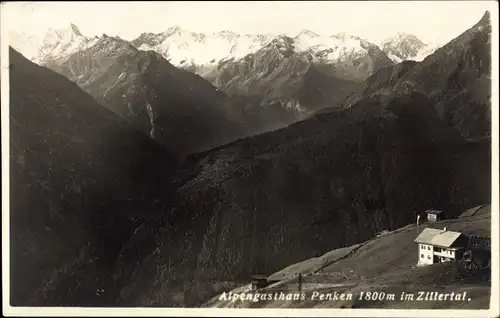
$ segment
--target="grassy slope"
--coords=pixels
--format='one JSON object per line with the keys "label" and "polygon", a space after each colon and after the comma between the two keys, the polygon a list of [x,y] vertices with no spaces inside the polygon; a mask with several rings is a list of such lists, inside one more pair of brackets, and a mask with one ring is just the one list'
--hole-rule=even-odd
{"label": "grassy slope", "polygon": [[[271,279],[281,279],[281,281],[266,288],[260,292],[298,292],[297,273],[303,273],[303,291],[308,295],[304,301],[261,301],[257,302],[245,301],[220,301],[215,297],[204,305],[211,307],[261,307],[323,308],[321,307],[338,308],[462,308],[475,309],[488,308],[490,293],[489,273],[480,273],[481,277],[477,276],[466,278],[460,275],[455,263],[443,264],[417,268],[413,266],[417,263],[417,245],[413,242],[418,232],[427,227],[441,228],[446,227],[450,230],[461,231],[473,235],[490,235],[490,209],[480,209],[475,215],[440,221],[435,224],[425,223],[421,224],[417,233],[416,224],[410,225],[357,245],[334,250],[317,258],[312,258],[285,268],[271,275]],[[461,293],[466,291],[471,300],[463,302],[437,301],[400,301],[399,296],[403,291],[407,293],[422,291],[432,291]],[[375,302],[371,301],[361,301],[355,298],[362,291],[380,291],[397,294],[396,300]],[[353,293],[354,300],[339,301],[310,300],[313,291],[327,293],[340,292]],[[248,292],[250,286],[246,285],[232,291],[234,292]]]}

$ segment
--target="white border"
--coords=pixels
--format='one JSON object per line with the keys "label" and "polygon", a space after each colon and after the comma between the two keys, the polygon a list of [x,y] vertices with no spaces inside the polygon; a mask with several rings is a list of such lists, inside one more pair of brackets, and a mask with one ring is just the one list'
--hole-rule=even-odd
{"label": "white border", "polygon": [[5,25],[6,25],[7,15],[4,9],[3,2],[0,7],[0,57],[1,103],[1,127],[2,179],[2,278],[2,296],[3,312],[4,316],[8,315],[13,307],[10,307],[9,300],[10,260],[9,245],[9,224],[10,220],[9,215],[10,208],[9,201],[10,195],[9,186],[10,174],[9,163],[10,145],[9,96],[9,84],[10,80],[9,75],[9,48],[7,44],[8,34]]}
{"label": "white border", "polygon": [[491,317],[500,317],[499,298],[499,229],[499,118],[499,97],[498,90],[499,84],[498,71],[499,67],[498,26],[498,2],[490,0],[490,11],[492,30],[492,172],[492,210],[491,214],[492,260],[491,297],[489,310],[432,310],[422,309],[408,310],[386,309],[225,309],[199,308],[76,308],[56,307],[52,308],[44,307],[11,307],[9,303],[9,235],[9,147],[10,143],[9,128],[9,74],[8,70],[9,60],[7,34],[5,26],[9,18],[3,9],[4,2],[0,8],[1,36],[1,114],[2,152],[2,264],[3,316],[10,316],[129,316],[208,316],[212,317],[247,316],[286,317],[292,316],[319,317],[343,316],[348,317]]}

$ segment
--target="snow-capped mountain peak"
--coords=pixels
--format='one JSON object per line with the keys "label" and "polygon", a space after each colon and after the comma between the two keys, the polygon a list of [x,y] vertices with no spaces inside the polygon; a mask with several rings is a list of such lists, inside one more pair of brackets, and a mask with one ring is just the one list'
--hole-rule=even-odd
{"label": "snow-capped mountain peak", "polygon": [[144,33],[131,43],[139,49],[147,51],[152,50],[161,54],[174,65],[184,67],[206,65],[216,65],[220,61],[234,58],[238,59],[258,50],[270,42],[274,38],[266,35],[240,35],[228,30],[206,34],[187,31],[178,26],[172,26],[165,32],[160,34]]}
{"label": "snow-capped mountain peak", "polygon": [[340,32],[333,35],[330,37],[345,41],[348,40],[362,40],[359,37],[348,34],[344,32]]}
{"label": "snow-capped mountain peak", "polygon": [[165,36],[170,36],[175,34],[177,35],[181,35],[184,31],[181,27],[177,25],[174,25],[170,27],[164,32]]}
{"label": "snow-capped mountain peak", "polygon": [[233,32],[228,30],[226,30],[218,32],[219,35],[224,36],[235,37],[239,36],[239,35]]}
{"label": "snow-capped mountain peak", "polygon": [[316,33],[310,30],[306,29],[303,30],[295,37],[298,38],[302,36],[315,37],[319,37],[319,34]]}
{"label": "snow-capped mountain peak", "polygon": [[43,41],[44,45],[51,45],[55,44],[59,42],[67,43],[73,41],[79,37],[83,37],[79,30],[77,26],[72,23],[66,28],[56,29],[49,29]]}
{"label": "snow-capped mountain peak", "polygon": [[89,47],[97,42],[97,37],[93,38],[87,37],[81,34],[78,27],[75,24],[71,23],[68,27],[59,29],[49,29],[42,41],[38,55],[34,60],[42,64],[51,60],[60,59],[68,56],[71,54]]}
{"label": "snow-capped mountain peak", "polygon": [[318,59],[324,62],[335,62],[362,55],[366,53],[367,47],[364,43],[369,43],[363,40],[358,37],[352,36],[345,33],[341,33],[329,36],[324,36],[313,33],[313,34],[306,32],[301,32],[298,36],[294,38],[294,46],[296,51],[300,53],[305,52],[313,54],[314,59]]}
{"label": "snow-capped mountain peak", "polygon": [[240,37],[240,35],[233,32],[231,31],[225,30],[220,32],[219,31],[216,35],[215,33],[214,36],[223,38],[229,41],[235,41],[236,39]]}
{"label": "snow-capped mountain peak", "polygon": [[70,28],[73,33],[80,36],[82,35],[79,29],[75,24],[71,23],[70,24]]}
{"label": "snow-capped mountain peak", "polygon": [[412,41],[419,42],[423,44],[423,42],[414,35],[412,34],[402,32],[398,32],[392,39],[394,41],[402,42],[403,41]]}
{"label": "snow-capped mountain peak", "polygon": [[384,40],[380,44],[381,48],[393,61],[398,63],[405,60],[410,60],[421,61],[427,56],[433,53],[439,46],[435,45],[430,45],[423,42],[416,36],[411,34],[399,32],[394,36]]}

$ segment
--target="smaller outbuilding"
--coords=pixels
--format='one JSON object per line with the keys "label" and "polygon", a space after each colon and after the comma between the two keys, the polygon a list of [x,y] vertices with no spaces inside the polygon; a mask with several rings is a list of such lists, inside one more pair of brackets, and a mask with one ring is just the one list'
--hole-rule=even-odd
{"label": "smaller outbuilding", "polygon": [[280,280],[270,280],[269,281],[268,276],[262,275],[255,275],[253,276],[252,277],[252,290],[255,290],[267,287],[268,286],[271,284],[278,282]]}
{"label": "smaller outbuilding", "polygon": [[424,212],[427,214],[427,220],[430,222],[436,222],[441,220],[445,218],[443,211],[435,210],[428,210]]}

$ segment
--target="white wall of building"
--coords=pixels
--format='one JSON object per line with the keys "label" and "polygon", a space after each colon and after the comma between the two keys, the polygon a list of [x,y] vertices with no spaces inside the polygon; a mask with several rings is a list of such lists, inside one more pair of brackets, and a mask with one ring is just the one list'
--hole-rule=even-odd
{"label": "white wall of building", "polygon": [[424,244],[419,244],[419,259],[418,263],[424,265],[433,264],[434,253],[434,249],[432,245]]}

